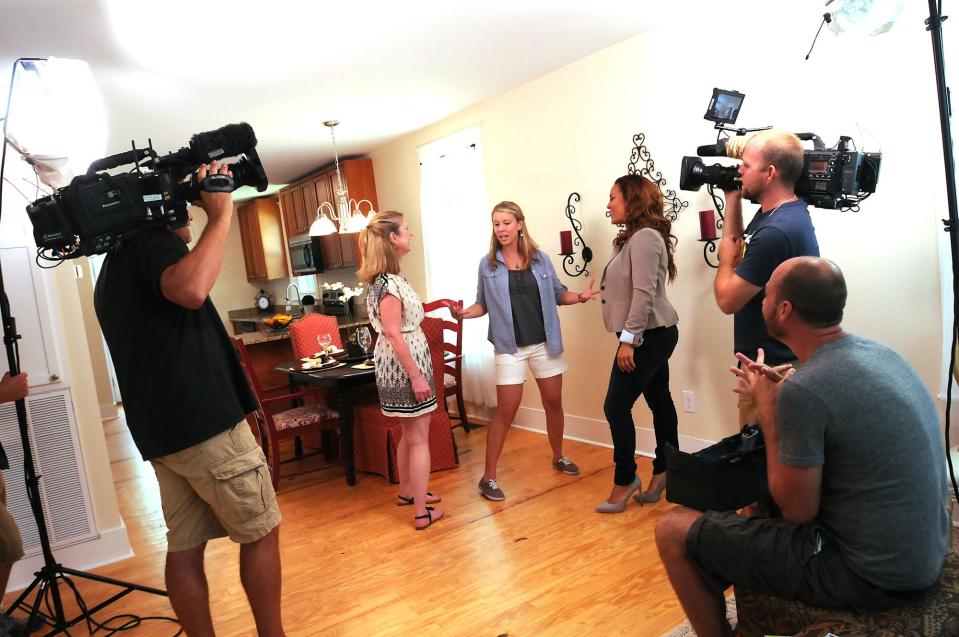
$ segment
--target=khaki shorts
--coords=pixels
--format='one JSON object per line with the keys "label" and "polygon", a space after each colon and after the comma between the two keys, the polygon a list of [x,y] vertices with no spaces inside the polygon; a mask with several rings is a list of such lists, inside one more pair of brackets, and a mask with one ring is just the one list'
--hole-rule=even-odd
{"label": "khaki shorts", "polygon": [[20,531],[14,519],[7,509],[7,494],[2,473],[0,473],[0,564],[11,564],[22,558],[24,553]]}
{"label": "khaki shorts", "polygon": [[267,535],[279,524],[281,518],[265,458],[245,420],[234,427],[189,448],[151,461],[158,479],[163,513],[167,528],[168,551],[182,551],[196,547],[211,539],[228,536],[237,543],[251,543]]}
{"label": "khaki shorts", "polygon": [[562,355],[554,357],[549,355],[545,343],[519,347],[515,354],[495,354],[496,385],[506,385],[523,384],[526,379],[526,373],[527,367],[532,370],[534,377],[538,379],[547,378],[567,372],[568,366]]}

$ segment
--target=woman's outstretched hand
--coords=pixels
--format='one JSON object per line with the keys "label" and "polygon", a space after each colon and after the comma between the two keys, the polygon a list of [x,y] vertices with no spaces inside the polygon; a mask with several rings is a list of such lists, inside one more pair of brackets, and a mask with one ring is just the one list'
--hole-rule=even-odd
{"label": "woman's outstretched hand", "polygon": [[591,278],[585,290],[577,295],[578,301],[581,303],[585,303],[599,296],[600,294],[600,290],[595,290],[594,287],[595,282],[595,278]]}
{"label": "woman's outstretched hand", "polygon": [[454,301],[447,301],[445,304],[450,311],[453,317],[458,320],[463,318],[464,309],[462,302]]}

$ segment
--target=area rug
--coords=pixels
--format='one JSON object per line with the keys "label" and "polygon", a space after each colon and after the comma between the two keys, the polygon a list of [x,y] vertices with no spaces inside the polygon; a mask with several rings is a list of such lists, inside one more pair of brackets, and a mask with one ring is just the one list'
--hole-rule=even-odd
{"label": "area rug", "polygon": [[[687,620],[661,637],[696,637],[696,634]],[[730,623],[731,627],[735,629],[737,624],[737,615],[735,597],[731,593],[726,599],[726,613],[727,619]]]}

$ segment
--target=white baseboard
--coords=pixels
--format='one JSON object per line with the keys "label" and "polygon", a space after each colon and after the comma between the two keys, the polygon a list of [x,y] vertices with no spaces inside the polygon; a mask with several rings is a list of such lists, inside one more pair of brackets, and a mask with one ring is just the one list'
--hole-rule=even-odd
{"label": "white baseboard", "polygon": [[[566,414],[563,438],[612,449],[612,443],[608,423],[604,420],[599,420]],[[514,419],[513,427],[546,435],[546,419],[544,410],[520,406]],[[636,453],[646,457],[654,457],[656,443],[653,428],[637,427],[636,439],[637,443]],[[692,452],[698,451],[717,442],[680,434],[679,439],[680,448],[684,451]],[[472,409],[467,411],[470,419],[490,421],[495,410],[491,408],[481,408],[471,405]]]}
{"label": "white baseboard", "polygon": [[[125,525],[101,531],[99,536],[90,540],[53,550],[56,561],[64,566],[78,570],[88,571],[104,565],[119,561],[133,556]],[[22,559],[13,566],[6,592],[23,589],[33,581],[34,573],[43,566],[42,552]]]}
{"label": "white baseboard", "polygon": [[118,408],[116,403],[110,403],[108,404],[100,405],[99,407],[101,420],[107,420],[117,418],[119,414]]}

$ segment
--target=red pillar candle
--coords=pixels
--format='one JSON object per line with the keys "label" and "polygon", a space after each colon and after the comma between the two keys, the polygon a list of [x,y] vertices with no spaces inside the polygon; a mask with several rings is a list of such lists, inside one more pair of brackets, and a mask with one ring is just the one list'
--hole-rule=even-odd
{"label": "red pillar candle", "polygon": [[573,254],[572,233],[571,231],[560,231],[561,254],[566,255]]}
{"label": "red pillar candle", "polygon": [[715,240],[717,237],[717,231],[715,223],[715,215],[713,210],[703,210],[699,212],[701,240],[707,241],[710,240]]}

